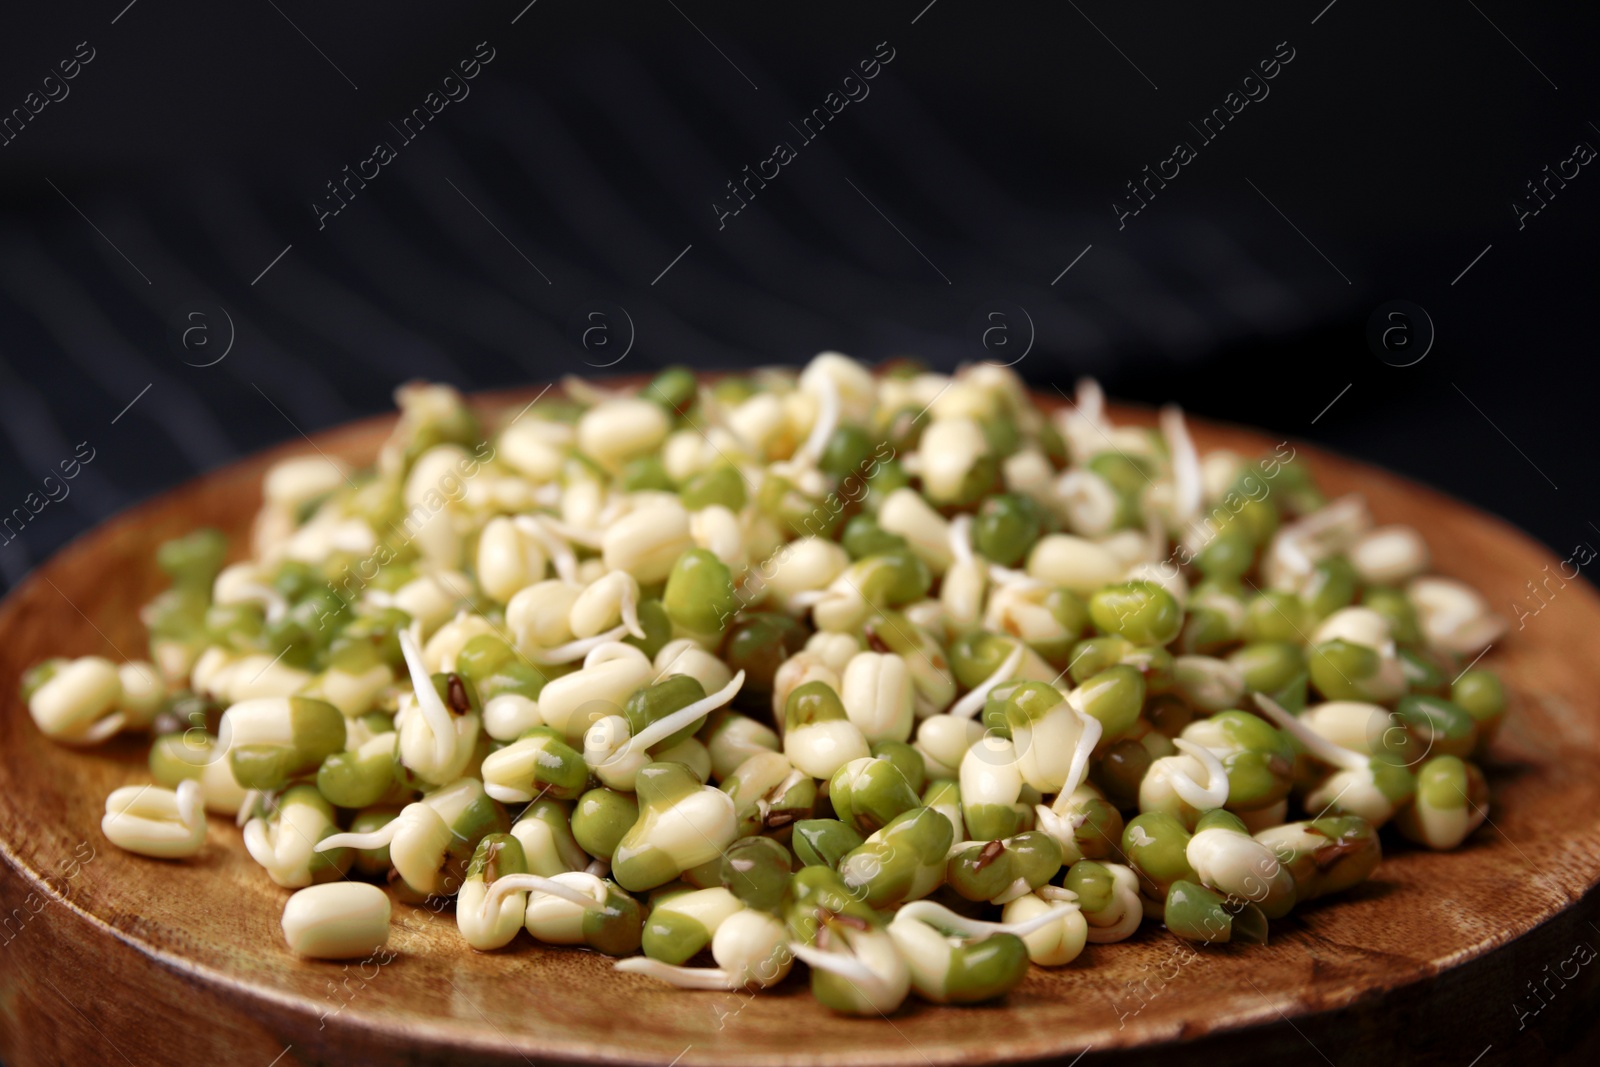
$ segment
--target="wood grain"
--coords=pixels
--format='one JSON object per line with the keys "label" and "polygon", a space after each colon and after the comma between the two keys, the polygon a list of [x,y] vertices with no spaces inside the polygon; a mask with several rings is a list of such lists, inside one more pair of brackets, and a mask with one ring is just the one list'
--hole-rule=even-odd
{"label": "wood grain", "polygon": [[[311,446],[300,441],[220,470],[118,516],[46,561],[0,605],[0,941],[0,1056],[12,1067],[60,1063],[197,1064],[602,1063],[915,1065],[1085,1060],[1170,1063],[1175,1041],[1184,1052],[1232,1061],[1365,1062],[1380,1056],[1464,1066],[1484,1048],[1550,1060],[1596,1050],[1597,962],[1563,982],[1580,943],[1600,946],[1595,885],[1600,879],[1600,598],[1583,580],[1570,583],[1488,655],[1513,692],[1513,709],[1490,764],[1492,819],[1456,854],[1426,854],[1385,837],[1389,855],[1367,886],[1279,921],[1265,949],[1206,949],[1187,962],[1173,938],[1149,923],[1131,943],[1090,947],[1073,967],[1035,971],[1002,1003],[975,1009],[937,1009],[913,1000],[891,1019],[847,1020],[821,1010],[798,979],[760,998],[674,991],[642,978],[614,974],[600,956],[519,942],[500,953],[474,954],[457,936],[452,913],[396,905],[395,961],[366,967],[295,960],[277,927],[285,895],[249,859],[231,822],[213,818],[205,851],[196,860],[171,864],[121,853],[97,829],[109,790],[149,780],[137,738],[81,753],[44,740],[15,695],[19,673],[47,655],[96,653],[119,659],[146,654],[136,609],[162,585],[151,560],[156,543],[206,523],[239,535],[254,514],[265,467]],[[1555,557],[1511,527],[1424,487],[1297,443],[1329,491],[1362,490],[1379,520],[1410,523],[1426,532],[1441,572],[1472,580],[1502,612]],[[358,462],[369,460],[392,421],[385,417],[317,436],[318,448]],[[1198,444],[1254,452],[1271,444],[1250,431],[1196,422]],[[532,392],[483,399],[489,409],[520,408]],[[1150,422],[1148,412],[1122,410],[1118,420]]]}

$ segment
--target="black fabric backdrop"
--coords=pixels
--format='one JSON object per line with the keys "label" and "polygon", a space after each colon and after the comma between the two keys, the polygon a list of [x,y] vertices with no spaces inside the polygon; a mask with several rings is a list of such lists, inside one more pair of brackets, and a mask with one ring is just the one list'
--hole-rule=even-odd
{"label": "black fabric backdrop", "polygon": [[[39,558],[116,509],[266,444],[388,407],[395,384],[419,375],[478,389],[611,369],[797,363],[828,347],[872,361],[909,353],[943,369],[974,358],[1004,359],[1044,390],[1098,374],[1110,392],[1317,440],[1437,485],[1511,519],[1565,554],[1582,539],[1598,543],[1591,330],[1600,179],[1575,145],[1600,146],[1594,72],[1596,5],[1511,5],[1504,0],[1187,3],[718,3],[690,0],[312,4],[304,0],[101,0],[11,12],[0,49],[0,387],[0,576],[13,583]],[[1390,337],[1391,352],[1367,343],[1373,311],[1397,299],[1418,306]],[[79,464],[68,495],[31,513],[63,461]]]}

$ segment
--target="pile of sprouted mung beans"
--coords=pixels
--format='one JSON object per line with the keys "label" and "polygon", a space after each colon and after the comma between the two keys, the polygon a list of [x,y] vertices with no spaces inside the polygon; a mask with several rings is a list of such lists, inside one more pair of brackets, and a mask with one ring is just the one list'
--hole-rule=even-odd
{"label": "pile of sprouted mung beans", "polygon": [[22,693],[39,728],[66,745],[148,731],[150,784],[120,788],[107,799],[104,835],[128,851],[170,859],[208,847],[206,812],[237,816],[249,854],[290,896],[282,922],[291,949],[307,957],[352,958],[385,943],[391,901],[452,898],[460,935],[476,951],[505,947],[519,935],[617,956],[617,969],[700,990],[771,987],[803,962],[816,998],[842,1014],[887,1014],[912,994],[939,1004],[1001,997],[1035,964],[1052,968],[1152,922],[1189,941],[1264,943],[1272,919],[1365,880],[1379,863],[1381,826],[1432,849],[1453,849],[1487,817],[1481,757],[1506,707],[1497,676],[1472,664],[1504,625],[1472,588],[1435,575],[1417,530],[1375,524],[1360,496],[1326,499],[1287,443],[1262,456],[1197,452],[1179,410],[1164,409],[1157,428],[1112,425],[1092,381],[1058,412],[1040,411],[1012,371],[979,364],[947,377],[904,364],[878,370],[828,352],[805,367],[702,382],[680,368],[620,391],[578,383],[485,425],[450,387],[414,383],[398,389],[399,422],[370,469],[352,470],[318,452],[271,467],[246,558],[228,565],[224,538],[208,529],[162,545],[157,558],[172,584],[144,609],[151,661],[51,660],[29,672]]}

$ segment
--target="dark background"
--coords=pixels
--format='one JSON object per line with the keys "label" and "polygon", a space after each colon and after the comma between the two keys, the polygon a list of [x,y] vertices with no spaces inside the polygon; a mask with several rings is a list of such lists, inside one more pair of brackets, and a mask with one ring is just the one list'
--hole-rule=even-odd
{"label": "dark background", "polygon": [[[1520,5],[1498,0],[1175,3],[1046,2],[716,3],[709,0],[514,0],[456,5],[398,2],[102,0],[32,7],[0,34],[0,115],[8,115],[85,41],[95,56],[0,152],[0,513],[11,514],[62,460],[94,451],[65,500],[49,504],[0,550],[0,576],[12,584],[39,558],[112,511],[261,446],[389,407],[393,386],[418,375],[479,389],[598,371],[635,338],[617,373],[679,362],[708,367],[800,362],[829,347],[872,361],[909,353],[939,368],[999,357],[1044,390],[1096,374],[1114,396],[1153,402],[1177,397],[1190,410],[1324,443],[1434,484],[1508,518],[1565,554],[1597,530],[1591,318],[1600,166],[1589,165],[1520,229],[1511,204],[1581,141],[1600,148],[1593,59],[1600,14],[1596,4]],[[412,144],[392,127],[483,41],[495,56]],[[1210,145],[1190,129],[1262,60],[1291,47],[1295,57]],[[1381,360],[1365,339],[1373,310],[1400,298],[1424,307],[1438,335],[1420,363],[1426,325],[1410,321],[1411,347]],[[883,42],[895,57],[810,145],[792,129]],[[1112,204],[1182,138],[1199,156],[1120,230]],[[398,156],[320,231],[311,205],[384,139]],[[721,230],[714,204],[783,140],[799,155]],[[597,301],[609,308],[611,347],[578,343]]]}

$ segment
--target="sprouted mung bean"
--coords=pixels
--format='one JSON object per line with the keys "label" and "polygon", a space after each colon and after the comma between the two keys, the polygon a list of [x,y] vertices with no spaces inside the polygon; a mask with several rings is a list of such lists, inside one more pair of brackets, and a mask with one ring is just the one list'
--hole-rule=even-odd
{"label": "sprouted mung bean", "polygon": [[390,901],[455,895],[459,931],[475,950],[497,950],[519,934],[621,957],[617,969],[696,989],[767,988],[804,963],[817,999],[847,1015],[894,1011],[908,995],[957,1004],[1005,995],[1033,965],[1055,967],[1157,920],[1189,941],[1259,943],[1299,903],[1358,884],[1379,864],[1381,824],[1430,849],[1456,848],[1487,816],[1481,759],[1505,712],[1505,690],[1477,658],[1505,627],[1470,586],[1435,574],[1418,531],[1375,524],[1358,494],[1327,501],[1287,443],[1257,462],[1224,450],[1200,456],[1174,407],[1152,428],[1112,425],[1092,381],[1064,411],[1041,411],[1011,372],[983,365],[945,376],[900,365],[877,375],[832,352],[805,367],[700,383],[674,368],[637,390],[612,392],[578,382],[488,428],[452,388],[414,383],[397,391],[401,419],[372,468],[355,472],[322,456],[290,459],[271,469],[245,558],[228,565],[221,535],[203,530],[159,549],[171,586],[146,607],[149,661],[49,660],[27,673],[21,692],[39,729],[64,745],[92,745],[123,731],[151,733],[150,785],[121,787],[107,799],[104,834],[127,851],[178,860],[206,847],[205,811],[238,817],[247,851],[290,896],[282,920],[289,947],[303,956],[357,956],[385,943]]}

